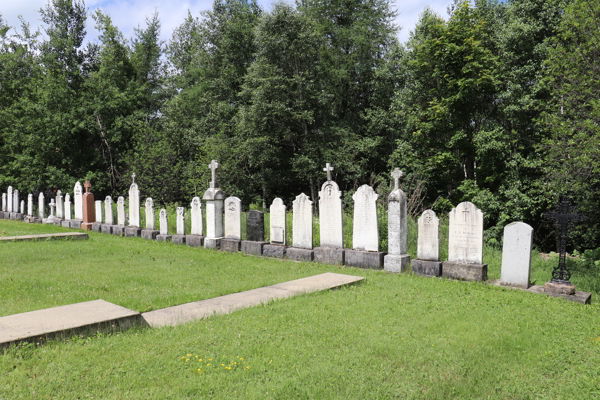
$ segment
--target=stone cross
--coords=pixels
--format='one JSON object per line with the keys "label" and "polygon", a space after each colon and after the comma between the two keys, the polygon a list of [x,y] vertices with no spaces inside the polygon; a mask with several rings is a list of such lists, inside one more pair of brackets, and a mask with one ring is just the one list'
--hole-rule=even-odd
{"label": "stone cross", "polygon": [[211,178],[212,176],[211,184],[210,188],[216,188],[216,170],[219,166],[219,165],[216,160],[212,160],[212,161],[208,166],[209,169],[211,169]]}
{"label": "stone cross", "polygon": [[394,180],[394,190],[400,189],[399,188],[399,181],[402,176],[404,176],[404,174],[399,168],[395,168],[395,169],[391,174]]}
{"label": "stone cross", "polygon": [[468,213],[470,212],[469,208],[467,204],[464,204],[464,207],[462,211],[464,218],[465,223],[467,221]]}
{"label": "stone cross", "polygon": [[50,216],[54,216],[54,209],[56,205],[54,199],[51,199],[51,201],[49,205],[50,207]]}
{"label": "stone cross", "polygon": [[559,265],[553,269],[551,282],[566,284],[570,284],[569,280],[572,274],[566,263],[566,247],[568,239],[568,227],[570,223],[586,219],[586,216],[574,213],[576,209],[571,200],[562,196],[559,203],[552,211],[544,213],[545,217],[552,220],[560,226],[560,230],[559,237],[560,241],[559,248]]}
{"label": "stone cross", "polygon": [[331,163],[326,163],[326,167],[322,170],[326,172],[327,172],[327,180],[330,181],[332,180],[331,171],[335,170],[334,169],[330,164]]}
{"label": "stone cross", "polygon": [[86,193],[89,193],[89,190],[92,186],[89,180],[87,180],[84,182],[84,186],[86,190]]}

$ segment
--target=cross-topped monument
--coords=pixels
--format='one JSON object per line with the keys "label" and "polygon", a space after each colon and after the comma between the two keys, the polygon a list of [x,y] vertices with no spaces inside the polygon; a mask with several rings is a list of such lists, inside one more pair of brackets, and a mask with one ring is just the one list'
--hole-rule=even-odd
{"label": "cross-topped monument", "polygon": [[87,180],[84,182],[84,186],[87,194],[88,192],[89,194],[89,191],[92,186],[89,180]]}
{"label": "cross-topped monument", "polygon": [[212,178],[210,186],[212,188],[216,188],[216,170],[219,166],[218,162],[216,160],[212,160],[212,161],[208,166],[209,169],[211,169],[211,178]]}
{"label": "cross-topped monument", "polygon": [[400,178],[404,176],[404,174],[399,168],[395,168],[393,172],[391,174],[394,180],[394,190],[400,189],[399,188],[399,182]]}
{"label": "cross-topped monument", "polygon": [[50,207],[50,217],[54,216],[54,210],[56,206],[56,204],[54,199],[51,199],[51,201],[49,205]]}
{"label": "cross-topped monument", "polygon": [[327,172],[327,179],[328,181],[332,181],[331,171],[335,170],[334,169],[330,164],[331,163],[326,163],[326,167],[322,170],[326,172]]}
{"label": "cross-topped monument", "polygon": [[583,220],[586,216],[575,213],[576,209],[572,202],[569,198],[562,196],[559,203],[552,211],[544,213],[545,217],[554,221],[558,225],[560,226],[559,237],[560,241],[559,246],[559,264],[553,268],[551,282],[570,285],[569,279],[570,280],[572,273],[569,269],[566,263],[566,247],[568,239],[568,227],[571,222]]}

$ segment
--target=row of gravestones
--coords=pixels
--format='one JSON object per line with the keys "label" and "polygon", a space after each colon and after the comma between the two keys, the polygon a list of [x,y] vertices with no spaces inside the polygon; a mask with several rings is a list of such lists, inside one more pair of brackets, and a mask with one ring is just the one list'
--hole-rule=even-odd
{"label": "row of gravestones", "polygon": [[[150,197],[145,200],[146,229],[140,228],[140,192],[134,176],[129,191],[129,219],[126,227],[124,198],[120,196],[117,202],[117,224],[113,222],[112,199],[109,195],[103,201],[94,201],[89,182],[85,182],[86,192],[82,194],[80,182],[75,185],[75,220],[71,219],[71,205],[68,193],[63,201],[61,193],[57,191],[56,204],[52,198],[50,218],[44,218],[43,193],[39,198],[39,218],[32,217],[32,194],[28,200],[27,222],[51,222],[65,226],[130,237],[137,236],[148,239],[220,249],[224,251],[242,251],[250,254],[291,259],[301,261],[313,261],[366,268],[382,268],[391,272],[403,272],[411,261],[407,253],[407,200],[398,183],[403,173],[397,169],[393,171],[394,189],[388,197],[388,254],[379,251],[378,221],[376,213],[376,201],[379,195],[368,185],[361,186],[353,196],[354,204],[352,249],[343,249],[343,211],[339,187],[331,178],[332,165],[326,164],[327,179],[319,193],[320,223],[320,247],[312,248],[312,200],[302,192],[293,203],[292,246],[286,244],[286,206],[280,198],[276,198],[270,207],[270,243],[264,242],[264,213],[253,210],[248,212],[248,240],[241,241],[241,200],[236,197],[227,197],[223,191],[216,187],[216,170],[219,165],[215,160],[208,166],[212,171],[211,187],[205,192],[207,234],[203,237],[202,203],[199,197],[193,197],[191,204],[191,235],[184,235],[185,208],[177,207],[176,235],[170,235],[168,231],[168,215],[165,209],[160,210],[159,230],[156,229],[153,201]],[[448,261],[439,261],[439,221],[433,210],[425,210],[418,220],[417,258],[411,262],[413,271],[419,274],[480,281],[487,280],[487,265],[483,261],[483,214],[473,203],[463,202],[451,211],[449,217]],[[505,227],[501,282],[512,285],[527,287],[529,283],[531,260],[532,228],[526,224],[518,222]],[[3,198],[2,209],[11,213],[13,208],[4,198],[13,199],[12,204],[18,204],[18,191],[15,203],[14,192],[10,186]],[[104,208],[104,221],[100,221]],[[53,215],[56,206],[57,216]]]}

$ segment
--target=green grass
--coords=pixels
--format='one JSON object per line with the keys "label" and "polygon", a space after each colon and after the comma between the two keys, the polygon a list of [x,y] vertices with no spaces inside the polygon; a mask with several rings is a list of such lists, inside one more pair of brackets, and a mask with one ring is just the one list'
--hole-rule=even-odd
{"label": "green grass", "polygon": [[[230,293],[328,271],[365,276],[365,282],[346,288],[300,296],[172,328],[150,329],[138,328],[121,333],[72,338],[41,344],[26,344],[0,352],[0,399],[192,399],[205,398],[324,399],[387,398],[419,399],[600,399],[600,306],[585,306],[550,297],[480,284],[315,264],[273,260],[91,233],[90,241],[0,243],[0,315],[99,298],[141,311]],[[1,232],[54,229],[10,221],[0,221]],[[545,262],[534,255],[534,279],[547,280],[554,261]],[[496,266],[501,256],[500,250],[486,248],[486,260]],[[588,274],[583,283],[595,282],[594,274]]]}

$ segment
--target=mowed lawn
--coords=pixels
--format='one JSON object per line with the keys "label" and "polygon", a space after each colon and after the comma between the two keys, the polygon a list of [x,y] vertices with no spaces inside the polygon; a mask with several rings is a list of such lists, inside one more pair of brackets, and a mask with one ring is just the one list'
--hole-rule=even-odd
{"label": "mowed lawn", "polygon": [[[329,271],[364,276],[365,282],[341,289],[300,296],[172,328],[136,328],[122,333],[70,338],[39,345],[26,344],[3,351],[0,357],[0,399],[196,399],[200,398],[347,399],[589,399],[600,398],[600,308],[489,285],[316,264],[274,260],[96,234],[87,241],[0,243],[0,315],[101,298],[140,312],[231,293]],[[14,226],[29,226],[11,221],[0,221],[0,232],[12,232]],[[549,273],[552,264],[535,261],[535,265]]]}

